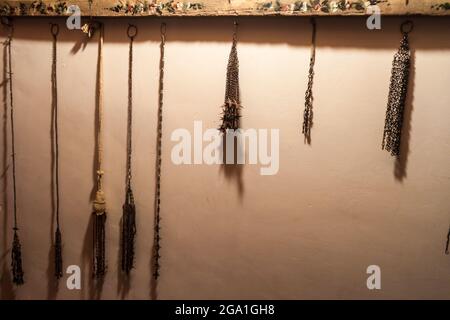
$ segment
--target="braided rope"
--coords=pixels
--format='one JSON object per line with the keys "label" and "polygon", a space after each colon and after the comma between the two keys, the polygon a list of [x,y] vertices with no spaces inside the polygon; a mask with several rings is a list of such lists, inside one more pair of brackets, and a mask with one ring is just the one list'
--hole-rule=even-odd
{"label": "braided rope", "polygon": [[98,28],[99,29],[98,50],[97,73],[97,86],[96,91],[98,119],[97,123],[98,127],[96,136],[97,148],[97,189],[95,199],[93,204],[94,208],[93,247],[93,269],[94,277],[99,278],[104,277],[106,270],[105,225],[107,216],[106,211],[106,205],[105,194],[103,190],[103,177],[104,173],[103,168],[103,54],[104,32],[104,27],[102,23],[97,24],[88,26],[89,31],[88,36]]}

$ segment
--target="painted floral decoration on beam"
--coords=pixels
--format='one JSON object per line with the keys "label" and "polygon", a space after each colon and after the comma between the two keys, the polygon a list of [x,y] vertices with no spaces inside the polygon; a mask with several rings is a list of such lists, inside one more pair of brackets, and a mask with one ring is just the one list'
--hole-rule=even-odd
{"label": "painted floral decoration on beam", "polygon": [[0,6],[0,15],[10,16],[13,15],[63,15],[68,14],[67,9],[68,8],[66,2],[58,1],[50,4],[39,0],[40,1],[35,1],[30,4],[25,3],[21,2],[17,6],[13,6],[9,4],[5,4],[2,6]]}
{"label": "painted floral decoration on beam", "polygon": [[348,11],[365,11],[369,6],[376,5],[382,2],[388,2],[388,0],[340,0],[333,1],[331,0],[319,0],[297,1],[295,3],[285,4],[282,3],[278,0],[272,1],[263,3],[258,6],[258,10],[280,12],[295,12],[306,13],[313,12],[334,13]]}
{"label": "painted floral decoration on beam", "polygon": [[432,5],[431,7],[432,9],[441,10],[450,10],[450,2],[446,2],[441,4],[436,5]]}
{"label": "painted floral decoration on beam", "polygon": [[188,11],[194,10],[200,10],[204,8],[204,5],[200,3],[183,2],[171,0],[166,2],[151,1],[147,1],[139,2],[133,4],[129,2],[121,2],[113,7],[109,8],[109,10],[119,13],[123,13],[133,15],[141,15],[145,14],[150,15],[160,15],[164,13],[175,14],[180,13],[184,13]]}

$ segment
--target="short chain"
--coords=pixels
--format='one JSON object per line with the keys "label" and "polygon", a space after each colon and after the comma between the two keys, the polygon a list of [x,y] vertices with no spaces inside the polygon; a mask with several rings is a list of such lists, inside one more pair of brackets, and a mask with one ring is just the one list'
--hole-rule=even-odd
{"label": "short chain", "polygon": [[240,102],[239,73],[239,64],[237,50],[237,30],[238,26],[237,22],[234,22],[233,42],[228,62],[226,79],[225,100],[223,107],[222,124],[219,129],[223,132],[229,129],[235,130],[240,127],[240,110],[242,107]]}
{"label": "short chain", "polygon": [[312,31],[312,42],[310,62],[308,78],[308,82],[307,89],[305,95],[305,104],[303,124],[302,133],[304,134],[305,140],[309,144],[311,140],[311,129],[313,122],[313,94],[312,89],[313,85],[314,73],[315,58],[316,52],[316,22],[314,18],[311,19]]}
{"label": "short chain", "polygon": [[405,23],[402,26],[403,39],[402,38],[399,50],[394,57],[388,100],[383,138],[382,144],[382,148],[390,152],[392,156],[399,156],[400,154],[402,128],[403,124],[403,115],[406,101],[410,68],[411,60],[411,54],[409,44],[408,34],[412,29],[412,22],[409,31],[405,31],[403,30]]}

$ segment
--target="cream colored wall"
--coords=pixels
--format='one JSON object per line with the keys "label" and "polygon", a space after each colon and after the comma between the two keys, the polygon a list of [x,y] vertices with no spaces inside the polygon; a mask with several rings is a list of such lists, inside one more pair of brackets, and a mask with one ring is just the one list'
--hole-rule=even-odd
{"label": "cream colored wall", "polygon": [[[163,142],[162,214],[162,268],[157,290],[157,299],[237,299],[450,298],[450,257],[443,253],[450,220],[450,20],[446,18],[416,18],[411,44],[414,49],[414,71],[410,88],[413,94],[406,118],[402,165],[405,174],[394,174],[395,163],[388,153],[380,150],[392,58],[400,41],[399,18],[384,18],[381,31],[367,31],[364,18],[319,18],[312,145],[305,145],[300,132],[310,50],[310,20],[299,18],[252,18],[240,20],[239,46],[244,128],[280,128],[280,170],[276,176],[259,176],[259,166],[245,165],[241,171],[226,173],[218,166],[175,166],[170,160],[170,133],[177,128],[193,129],[193,120],[202,120],[204,127],[218,127],[233,20],[224,18],[204,19],[167,19],[166,67]],[[17,143],[18,208],[26,284],[12,291],[9,272],[12,218],[11,205],[11,179],[7,181],[8,207],[3,199],[1,210],[1,298],[31,299],[151,298],[150,256],[153,236],[153,204],[160,19],[135,19],[140,31],[135,46],[133,180],[138,219],[136,269],[132,272],[130,290],[121,290],[118,269],[121,206],[124,200],[128,44],[125,32],[129,19],[106,20],[105,59],[105,185],[108,208],[107,252],[109,269],[102,290],[95,290],[90,275],[91,247],[91,196],[94,183],[94,91],[97,46],[95,42],[82,46],[80,33],[62,28],[58,45],[60,127],[61,211],[65,266],[74,264],[82,267],[82,289],[70,291],[65,287],[66,275],[56,291],[52,276],[51,237],[53,233],[50,188],[50,94],[51,38],[48,19],[17,19],[13,48]],[[366,268],[374,263],[382,269],[382,291],[369,291],[366,287]],[[2,150],[2,167],[10,165],[9,151]],[[1,133],[4,140],[4,120]]]}

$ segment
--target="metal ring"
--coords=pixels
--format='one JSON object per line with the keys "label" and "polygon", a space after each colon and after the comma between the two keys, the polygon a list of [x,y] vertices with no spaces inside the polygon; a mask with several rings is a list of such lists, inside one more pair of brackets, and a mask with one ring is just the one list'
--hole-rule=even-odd
{"label": "metal ring", "polygon": [[165,36],[166,34],[166,30],[167,28],[166,23],[162,22],[164,23],[161,23],[160,31],[162,36]]}
{"label": "metal ring", "polygon": [[59,31],[59,25],[57,24],[51,24],[51,29],[50,27],[51,33],[55,38],[58,35]]}
{"label": "metal ring", "polygon": [[134,36],[135,38],[138,32],[138,30],[136,26],[131,24],[130,23],[127,30],[127,34],[130,39],[134,39]]}
{"label": "metal ring", "polygon": [[414,27],[414,23],[410,20],[404,21],[401,25],[400,29],[403,34],[408,34],[413,31]]}

